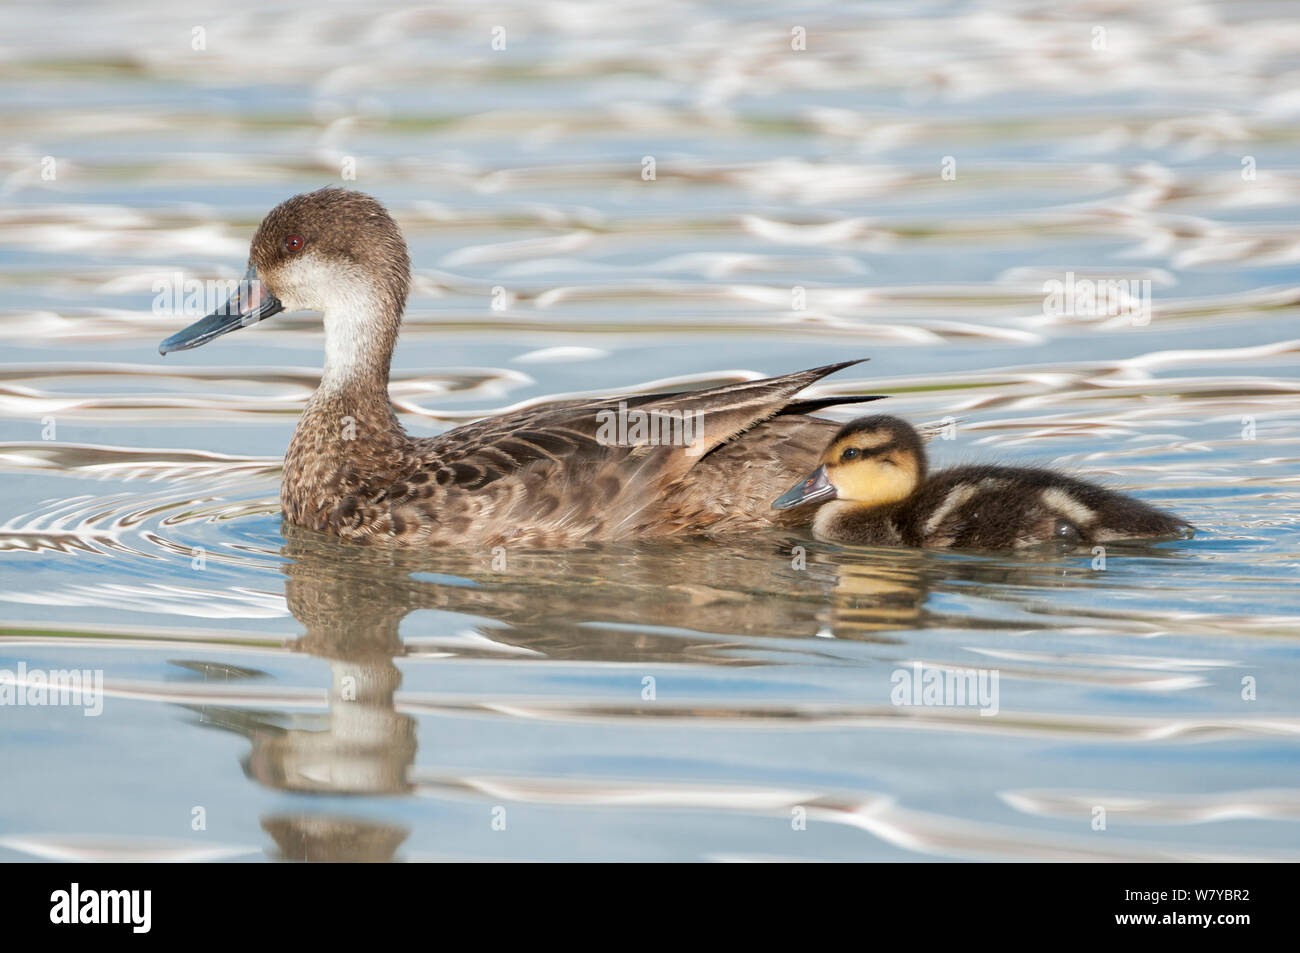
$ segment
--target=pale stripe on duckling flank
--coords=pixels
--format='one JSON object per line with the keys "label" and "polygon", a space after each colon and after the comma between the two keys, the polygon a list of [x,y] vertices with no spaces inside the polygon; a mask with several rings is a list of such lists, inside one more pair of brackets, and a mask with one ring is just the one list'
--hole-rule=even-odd
{"label": "pale stripe on duckling flank", "polygon": [[1095,522],[1098,514],[1064,490],[1058,487],[1053,487],[1041,491],[1040,498],[1044,506],[1071,520],[1081,526],[1088,526]]}
{"label": "pale stripe on duckling flank", "polygon": [[924,532],[928,535],[934,532],[953,511],[962,506],[972,498],[979,489],[977,485],[965,484],[953,488],[947,495],[942,503],[929,518],[924,525]]}

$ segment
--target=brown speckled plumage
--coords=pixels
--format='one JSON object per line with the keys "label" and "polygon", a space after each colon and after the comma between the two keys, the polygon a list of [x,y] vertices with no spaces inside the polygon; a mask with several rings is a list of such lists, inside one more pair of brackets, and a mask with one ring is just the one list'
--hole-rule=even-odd
{"label": "brown speckled plumage", "polygon": [[[712,451],[694,457],[678,446],[607,447],[596,440],[600,410],[617,410],[619,400],[560,402],[470,424],[431,439],[409,439],[389,408],[365,393],[318,395],[300,421],[286,456],[281,502],[286,520],[355,540],[389,539],[427,545],[512,543],[543,548],[582,539],[608,540],[742,530],[760,525],[798,525],[808,522],[808,514],[784,515],[769,509],[773,493],[811,465],[837,423],[799,413],[795,394],[842,364],[781,377],[687,393],[624,398],[630,411],[638,407],[703,409],[705,434],[716,420]],[[340,437],[352,424],[356,439]]]}
{"label": "brown speckled plumage", "polygon": [[[757,526],[806,524],[809,513],[781,514],[768,508],[771,497],[813,463],[837,424],[808,414],[824,405],[866,400],[798,401],[799,392],[849,362],[773,378],[678,394],[623,397],[628,410],[699,413],[700,437],[690,450],[682,446],[620,446],[601,440],[601,412],[618,412],[620,399],[556,402],[477,422],[432,438],[413,439],[404,432],[393,411],[387,390],[390,362],[409,288],[410,264],[401,232],[381,204],[360,192],[325,189],[294,197],[267,214],[252,242],[249,265],[276,307],[323,311],[326,336],[326,371],[296,429],[285,458],[281,500],[285,521],[359,542],[384,541],[421,546],[516,544],[544,548],[573,542],[740,531]],[[163,343],[163,352],[195,346],[233,327],[197,334],[197,324]]]}

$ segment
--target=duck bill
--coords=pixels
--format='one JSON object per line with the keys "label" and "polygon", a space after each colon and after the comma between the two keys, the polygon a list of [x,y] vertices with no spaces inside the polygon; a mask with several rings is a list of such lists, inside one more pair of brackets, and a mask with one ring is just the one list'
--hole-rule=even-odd
{"label": "duck bill", "polygon": [[258,322],[283,310],[283,304],[266,289],[258,277],[255,265],[251,266],[227,302],[213,313],[199,320],[161,342],[158,349],[161,354],[198,347],[222,335]]}
{"label": "duck bill", "polygon": [[772,508],[780,510],[789,509],[807,504],[829,500],[836,498],[836,487],[830,482],[824,465],[818,467],[804,480],[792,488],[772,503]]}

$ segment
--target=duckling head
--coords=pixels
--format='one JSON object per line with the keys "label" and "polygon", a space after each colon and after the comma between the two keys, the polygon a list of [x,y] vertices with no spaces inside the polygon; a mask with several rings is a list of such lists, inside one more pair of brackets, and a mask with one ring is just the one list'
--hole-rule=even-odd
{"label": "duckling head", "polygon": [[323,312],[326,335],[326,372],[346,372],[361,362],[383,361],[385,370],[409,291],[410,261],[401,231],[383,206],[370,195],[341,188],[326,188],[287,199],[265,216],[252,239],[247,272],[224,307],[161,342],[160,353],[192,348],[283,311],[309,310]]}
{"label": "duckling head", "polygon": [[840,430],[828,445],[817,468],[804,480],[773,502],[773,508],[782,509],[831,500],[851,501],[867,508],[899,502],[914,493],[925,478],[926,462],[922,440],[914,428],[899,418],[883,415],[858,418]]}

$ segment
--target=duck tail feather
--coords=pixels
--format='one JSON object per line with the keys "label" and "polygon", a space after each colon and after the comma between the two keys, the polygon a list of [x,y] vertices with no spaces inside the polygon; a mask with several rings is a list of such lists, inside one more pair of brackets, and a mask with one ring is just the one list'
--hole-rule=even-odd
{"label": "duck tail feather", "polygon": [[889,395],[838,395],[795,401],[788,404],[779,412],[783,415],[792,414],[810,414],[823,409],[843,405],[858,404],[883,399]]}

